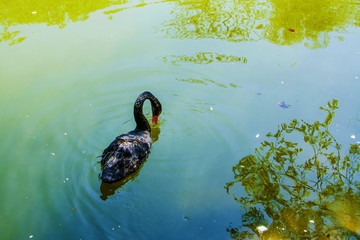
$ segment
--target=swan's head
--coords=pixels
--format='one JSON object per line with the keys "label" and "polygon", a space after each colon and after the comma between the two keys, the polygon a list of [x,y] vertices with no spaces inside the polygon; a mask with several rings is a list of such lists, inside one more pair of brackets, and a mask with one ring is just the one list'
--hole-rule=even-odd
{"label": "swan's head", "polygon": [[159,101],[155,102],[157,103],[152,104],[152,124],[157,124],[158,122],[158,118],[162,111],[162,107]]}
{"label": "swan's head", "polygon": [[158,118],[160,114],[158,115],[154,115],[152,118],[152,124],[158,124]]}

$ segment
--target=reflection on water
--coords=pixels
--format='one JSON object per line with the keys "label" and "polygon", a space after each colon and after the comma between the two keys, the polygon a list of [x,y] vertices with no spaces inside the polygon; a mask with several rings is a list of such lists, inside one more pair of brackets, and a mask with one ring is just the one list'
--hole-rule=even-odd
{"label": "reflection on water", "polygon": [[[335,31],[341,33],[347,25],[360,27],[360,23],[358,18],[360,11],[360,7],[357,1],[349,0],[338,0],[334,1],[330,0],[314,1],[300,1],[300,2],[281,0],[271,0],[272,7],[275,9],[272,13],[269,19],[269,24],[266,28],[266,39],[274,43],[284,45],[288,45],[305,41],[306,46],[313,48],[327,47],[331,39],[329,33]],[[288,29],[288,28],[296,30],[294,35]]]}
{"label": "reflection on water", "polygon": [[0,42],[4,41],[9,43],[10,46],[20,43],[26,39],[26,37],[17,37],[20,33],[20,31],[9,32],[7,27],[4,27],[3,30],[5,32],[1,32],[0,35]]}
{"label": "reflection on water", "polygon": [[[226,88],[227,88],[227,86],[223,84],[213,80],[206,78],[203,77],[202,79],[189,78],[183,79],[176,78],[175,80],[182,82],[191,83],[195,84],[208,85],[208,83],[213,84],[219,87]],[[233,88],[241,88],[241,86],[233,83],[229,83],[229,86]]]}
{"label": "reflection on water", "polygon": [[1,17],[1,26],[13,26],[21,24],[37,24],[44,23],[48,25],[57,25],[61,28],[65,27],[68,22],[84,21],[89,18],[89,14],[100,9],[103,9],[110,6],[118,4],[123,4],[129,1],[124,0],[92,0],[86,1],[82,0],[74,1],[58,1],[54,0],[42,1],[24,1],[20,0],[14,1],[0,1]]}
{"label": "reflection on water", "polygon": [[175,66],[179,66],[182,63],[204,64],[208,64],[216,62],[223,63],[227,63],[238,62],[246,64],[248,60],[247,59],[246,57],[238,57],[230,55],[221,54],[209,52],[199,52],[194,55],[195,56],[179,55],[170,55],[159,58],[158,59],[164,63],[166,64],[170,64]]}
{"label": "reflection on water", "polygon": [[331,39],[329,33],[334,31],[341,32],[346,25],[360,26],[358,18],[360,12],[360,8],[358,3],[351,0],[341,1],[343,0],[301,1],[269,0],[258,1],[200,0],[190,1],[184,0],[178,2],[171,19],[165,22],[160,30],[168,37],[183,39],[187,38],[194,39],[212,38],[219,39],[231,42],[237,42],[263,40],[267,40],[273,43],[283,45],[290,45],[305,42],[306,46],[314,48],[326,47]]}
{"label": "reflection on water", "polygon": [[[134,1],[127,0],[129,1],[124,1],[124,4],[125,6],[115,8],[117,9],[105,11],[104,14],[109,15],[109,19],[112,19],[112,15],[124,10],[132,8],[135,8],[144,7],[151,4],[155,4],[159,3],[173,1],[171,0],[157,1],[153,2],[149,1],[146,3],[144,3],[144,1]],[[134,3],[130,5],[125,5],[125,3]]]}
{"label": "reflection on water", "polygon": [[[239,188],[245,190],[246,194],[233,193],[234,198],[247,212],[243,216],[243,224],[239,227],[231,227],[227,229],[233,239],[240,239],[260,237],[280,239],[286,238],[297,239],[321,239],[325,238],[344,239],[352,236],[356,238],[360,230],[360,216],[358,210],[360,206],[359,194],[360,186],[359,176],[360,162],[360,149],[358,145],[352,144],[346,157],[341,155],[341,146],[327,129],[334,118],[338,102],[334,100],[325,108],[319,108],[327,112],[327,116],[324,122],[315,121],[314,123],[300,122],[295,119],[289,124],[282,124],[276,133],[266,135],[270,140],[261,142],[261,147],[255,149],[255,153],[240,160],[238,164],[233,167],[234,181],[227,183],[225,188],[229,194],[230,189]],[[312,157],[302,153],[308,150],[313,152]]]}
{"label": "reflection on water", "polygon": [[124,190],[122,187],[124,185],[128,182],[134,180],[139,174],[143,165],[145,164],[146,160],[145,161],[141,166],[140,166],[138,170],[130,175],[126,178],[121,180],[121,181],[113,183],[108,183],[102,182],[100,186],[100,194],[101,192],[100,198],[105,201],[109,198],[107,197],[114,195],[117,190],[119,191]]}
{"label": "reflection on water", "polygon": [[[360,26],[359,18],[360,8],[356,1],[348,0],[343,0],[302,1],[298,2],[281,0],[243,1],[219,0],[196,0],[192,1],[180,0],[175,3],[170,19],[164,22],[158,30],[168,37],[183,39],[187,38],[194,39],[213,38],[233,42],[267,40],[275,44],[288,45],[303,43],[307,46],[312,48],[327,47],[331,39],[329,33],[335,31],[341,33],[346,26]],[[102,0],[98,1],[47,1],[43,3],[39,2],[35,4],[31,1],[0,1],[0,42],[4,41],[11,45],[18,44],[27,38],[18,31],[12,31],[11,27],[23,24],[37,24],[44,23],[49,26],[56,25],[63,29],[70,22],[87,20],[90,13],[115,5],[123,6],[103,12],[111,19],[113,15],[126,9],[137,7],[143,7],[149,4],[160,3],[165,1],[154,2],[149,1],[113,0]],[[342,36],[337,36],[338,39],[343,40]],[[125,5],[132,2],[130,7]]]}
{"label": "reflection on water", "polygon": [[188,1],[179,1],[172,15],[173,18],[164,23],[162,27],[162,31],[168,37],[184,39],[185,38],[197,39],[204,38],[211,38],[224,40],[234,42],[247,41],[260,39],[261,34],[258,30],[266,19],[269,9],[269,4],[265,1],[220,1],[202,0]]}
{"label": "reflection on water", "polygon": [[84,21],[88,19],[90,13],[113,5],[126,3],[126,0],[94,0],[86,1],[82,0],[74,1],[58,1],[54,0],[46,1],[20,1],[22,0],[12,1],[0,0],[0,42],[4,41],[11,45],[19,43],[26,39],[26,36],[22,36],[19,31],[12,31],[10,27],[26,24],[45,24],[49,26],[55,25],[63,29],[69,22]]}
{"label": "reflection on water", "polygon": [[[248,61],[246,57],[238,57],[231,55],[221,54],[210,52],[197,52],[193,56],[183,55],[169,55],[161,57],[156,58],[165,64],[168,64],[174,66],[180,66],[187,63],[190,64],[200,64],[223,63],[241,63],[246,64]],[[222,88],[228,88],[228,86],[235,88],[241,88],[241,86],[235,83],[231,83],[227,86],[219,82],[205,77],[201,77],[201,79],[192,77],[186,78],[176,78],[175,80],[177,81],[196,84],[206,85],[210,84],[215,85]]]}
{"label": "reflection on water", "polygon": [[[145,164],[147,160],[145,160],[143,164],[140,166],[138,170],[131,174],[127,177],[118,182],[112,183],[108,183],[102,182],[100,186],[100,194],[101,192],[100,198],[105,201],[107,200],[109,196],[111,196],[115,194],[116,190],[120,191],[123,190],[122,186],[126,184],[126,183],[135,179],[139,174],[143,165]],[[160,133],[160,125],[157,125],[151,128],[151,137],[153,144],[157,141],[158,141]]]}

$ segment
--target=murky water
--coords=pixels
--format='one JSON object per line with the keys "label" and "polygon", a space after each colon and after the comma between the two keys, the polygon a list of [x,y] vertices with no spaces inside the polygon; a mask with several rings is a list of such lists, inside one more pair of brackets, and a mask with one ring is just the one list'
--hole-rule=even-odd
{"label": "murky water", "polygon": [[[228,225],[241,226],[245,210],[223,187],[235,178],[231,168],[268,138],[265,134],[277,130],[277,125],[294,118],[322,122],[326,115],[317,109],[333,99],[339,100],[339,108],[329,130],[347,152],[350,144],[360,144],[359,100],[360,84],[360,1],[219,1],[100,1],[0,1],[0,104],[1,110],[0,213],[1,239],[224,239],[237,238],[228,229]],[[163,108],[159,126],[153,129],[155,141],[150,156],[139,172],[124,184],[106,185],[99,181],[100,166],[98,156],[117,135],[133,129],[135,125],[132,112],[135,99],[143,90],[149,90],[161,101]],[[356,236],[360,231],[355,217],[352,227],[340,223],[323,223],[340,227]],[[150,119],[150,107],[148,102],[144,110]],[[360,211],[354,207],[352,211],[359,217]]]}

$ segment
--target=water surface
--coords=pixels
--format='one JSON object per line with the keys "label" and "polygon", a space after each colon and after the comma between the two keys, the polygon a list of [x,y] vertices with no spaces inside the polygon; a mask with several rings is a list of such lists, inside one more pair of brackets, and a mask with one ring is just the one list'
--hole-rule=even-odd
{"label": "water surface", "polygon": [[[359,144],[360,40],[359,22],[360,6],[359,1],[223,1],[103,1],[0,1],[0,79],[1,133],[0,222],[2,238],[9,239],[228,239],[237,237],[227,231],[229,225],[241,226],[244,209],[223,187],[235,177],[231,168],[267,139],[265,135],[276,130],[278,125],[294,118],[309,121],[322,121],[327,115],[317,109],[333,99],[339,100],[339,108],[329,129],[347,153],[350,144]],[[117,185],[113,188],[102,185],[98,178],[101,167],[96,158],[115,137],[134,128],[132,110],[136,96],[147,89],[161,100],[163,108],[159,126],[153,129],[155,141],[150,156],[138,173],[124,185]],[[339,223],[342,228],[356,234],[360,232],[359,228],[346,228]],[[148,102],[144,110],[150,119],[150,107]]]}

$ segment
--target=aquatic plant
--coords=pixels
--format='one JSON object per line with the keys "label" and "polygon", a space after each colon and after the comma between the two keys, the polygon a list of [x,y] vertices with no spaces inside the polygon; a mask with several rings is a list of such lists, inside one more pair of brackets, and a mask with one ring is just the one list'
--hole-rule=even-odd
{"label": "aquatic plant", "polygon": [[328,114],[323,122],[317,121],[311,123],[301,120],[294,119],[288,124],[281,124],[276,132],[267,134],[268,140],[262,142],[260,147],[256,148],[254,154],[242,158],[233,168],[234,180],[225,184],[225,188],[228,194],[232,190],[234,199],[247,211],[242,217],[242,227],[228,227],[227,230],[233,239],[273,238],[280,239],[317,239],[325,237],[340,239],[357,235],[360,231],[360,214],[357,212],[360,206],[359,194],[360,186],[359,178],[360,160],[360,148],[355,144],[351,144],[347,154],[342,156],[341,146],[328,129],[335,115],[335,111],[338,107],[338,101],[328,102],[327,107],[319,107]]}

